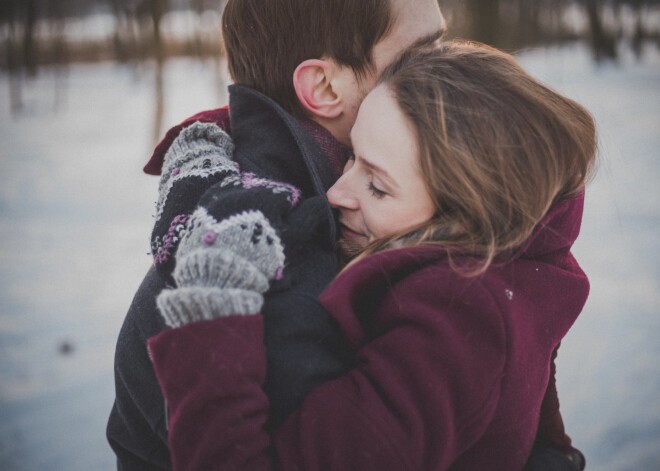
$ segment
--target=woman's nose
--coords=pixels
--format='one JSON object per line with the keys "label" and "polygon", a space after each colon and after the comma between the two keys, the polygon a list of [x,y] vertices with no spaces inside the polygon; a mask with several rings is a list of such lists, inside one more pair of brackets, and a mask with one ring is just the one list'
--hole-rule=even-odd
{"label": "woman's nose", "polygon": [[340,209],[356,209],[360,206],[351,189],[350,173],[348,172],[343,174],[327,192],[327,197],[329,202],[332,207]]}

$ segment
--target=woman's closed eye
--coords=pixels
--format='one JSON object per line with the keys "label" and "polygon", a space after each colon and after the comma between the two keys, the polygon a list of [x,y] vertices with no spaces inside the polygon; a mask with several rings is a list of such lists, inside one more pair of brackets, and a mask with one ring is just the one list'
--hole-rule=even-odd
{"label": "woman's closed eye", "polygon": [[387,192],[379,188],[375,185],[373,181],[369,181],[367,185],[367,188],[372,195],[373,196],[378,199],[380,199],[384,198],[387,194]]}

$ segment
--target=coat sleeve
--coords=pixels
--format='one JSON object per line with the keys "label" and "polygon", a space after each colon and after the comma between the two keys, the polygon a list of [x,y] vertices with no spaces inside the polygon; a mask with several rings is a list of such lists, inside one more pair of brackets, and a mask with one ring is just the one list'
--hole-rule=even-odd
{"label": "coat sleeve", "polygon": [[268,410],[268,400],[262,388],[265,377],[265,350],[263,342],[263,317],[258,315],[224,317],[208,321],[195,322],[176,329],[167,330],[149,340],[149,347],[157,376],[166,399],[169,413],[169,444],[173,470],[249,470],[270,469],[272,461],[270,450],[270,437],[266,429]]}
{"label": "coat sleeve", "polygon": [[443,469],[447,467],[482,434],[492,417],[499,395],[499,383],[504,366],[505,335],[500,319],[480,303],[452,301],[452,309],[439,310],[435,302],[425,302],[423,298],[396,304],[380,313],[372,331],[378,334],[357,349],[353,368],[348,373],[313,390],[281,426],[270,435],[265,427],[268,410],[268,401],[261,387],[265,377],[265,354],[263,342],[263,320],[261,316],[236,316],[190,325],[162,333],[149,340],[157,376],[168,402],[170,414],[170,446],[174,469],[195,469],[369,470]]}
{"label": "coat sleeve", "polygon": [[155,295],[166,286],[153,267],[146,275],[133,300],[122,326],[116,346],[114,367],[115,375],[115,399],[107,424],[107,438],[117,458],[117,469],[124,471],[154,471],[171,469],[167,439],[165,408],[164,400],[147,349],[147,339],[161,331],[164,325],[155,305]]}

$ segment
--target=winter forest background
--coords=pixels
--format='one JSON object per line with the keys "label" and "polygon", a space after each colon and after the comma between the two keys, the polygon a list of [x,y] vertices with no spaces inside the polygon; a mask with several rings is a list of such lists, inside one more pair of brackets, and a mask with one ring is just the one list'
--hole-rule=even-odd
{"label": "winter forest background", "polygon": [[[223,0],[0,0],[0,470],[112,470],[115,460],[103,431],[114,395],[112,363],[116,338],[128,305],[150,263],[148,242],[158,179],[141,173],[154,145],[166,129],[198,111],[226,104],[226,74],[219,28]],[[513,52],[532,74],[586,106],[596,118],[600,137],[600,167],[588,191],[582,233],[573,251],[592,281],[591,296],[583,313],[563,343],[558,360],[558,386],[568,432],[587,456],[588,469],[612,471],[660,469],[660,302],[660,1],[570,0],[448,0],[439,2],[450,25],[449,36],[481,40]]]}

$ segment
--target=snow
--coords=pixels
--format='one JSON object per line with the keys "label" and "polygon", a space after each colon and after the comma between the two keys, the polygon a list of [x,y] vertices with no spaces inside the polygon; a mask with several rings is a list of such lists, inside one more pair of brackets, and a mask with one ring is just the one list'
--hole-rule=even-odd
{"label": "snow", "polygon": [[[117,334],[131,298],[150,263],[148,239],[153,218],[157,179],[140,172],[154,146],[155,72],[152,64],[133,67],[104,63],[49,70],[21,83],[24,110],[11,114],[8,75],[0,73],[0,440],[0,470],[114,470],[114,458],[103,433],[114,395],[112,361]],[[660,179],[660,51],[648,45],[639,60],[626,53],[619,64],[594,64],[586,47],[574,46],[523,51],[520,61],[537,77],[588,107],[597,120],[600,137],[600,167],[588,191],[583,231],[573,251],[592,281],[591,295],[584,312],[566,338],[559,353],[558,383],[565,420],[576,445],[586,453],[589,468],[608,471],[660,469],[660,344],[655,338],[660,330],[660,197],[657,183]],[[224,85],[215,63],[179,59],[168,62],[164,72],[165,94],[164,130],[198,111],[225,103]],[[65,343],[72,346],[71,353],[62,353]]]}

